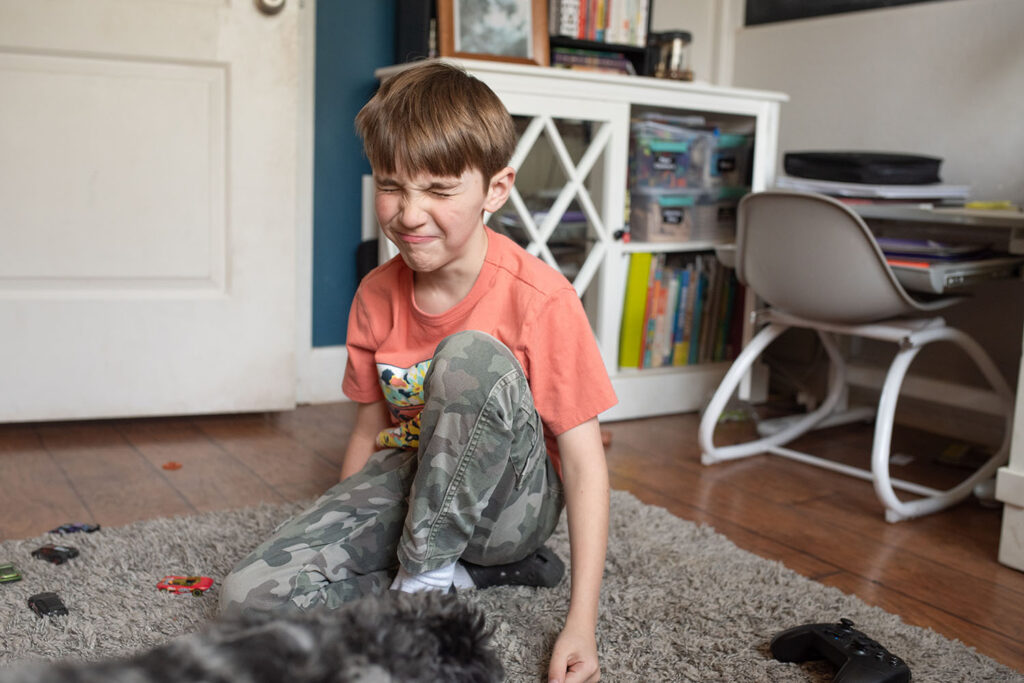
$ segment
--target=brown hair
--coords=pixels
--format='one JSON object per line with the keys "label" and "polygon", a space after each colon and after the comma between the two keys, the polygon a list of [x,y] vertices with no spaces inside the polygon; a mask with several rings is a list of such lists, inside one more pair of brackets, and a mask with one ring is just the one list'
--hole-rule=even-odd
{"label": "brown hair", "polygon": [[483,173],[485,186],[492,176],[508,164],[516,145],[516,136],[512,119],[503,104],[488,86],[459,67],[444,62],[430,61],[411,67],[384,81],[377,92],[355,117],[356,130],[363,140],[366,155],[375,173],[394,173],[399,168],[408,173],[429,173],[442,176],[458,176],[471,167]]}

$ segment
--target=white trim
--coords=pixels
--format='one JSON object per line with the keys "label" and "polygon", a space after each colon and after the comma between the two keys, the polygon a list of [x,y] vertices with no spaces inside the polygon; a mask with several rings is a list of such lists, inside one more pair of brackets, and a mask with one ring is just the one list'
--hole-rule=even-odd
{"label": "white trim", "polygon": [[347,351],[344,345],[313,348],[308,358],[307,369],[307,374],[302,383],[303,393],[301,402],[311,404],[348,401],[342,392],[341,386],[347,359]]}
{"label": "white trim", "polygon": [[[989,389],[969,387],[957,383],[920,376],[908,375],[901,389],[901,394],[907,396],[953,407],[1002,417],[1005,413],[1005,407],[997,394]],[[848,367],[847,381],[851,385],[875,389],[880,389],[883,385],[885,374],[885,368],[872,367],[864,364],[850,363]]]}
{"label": "white trim", "polygon": [[734,78],[735,48],[737,33],[744,28],[745,14],[745,7],[744,0],[720,0],[714,4],[713,13],[713,34],[712,39],[710,81],[717,86],[732,87]]}
{"label": "white trim", "polygon": [[298,154],[296,233],[296,335],[295,348],[296,382],[295,398],[298,404],[311,402],[317,377],[312,346],[312,274],[313,224],[313,185],[315,98],[315,50],[316,0],[302,0],[299,5],[299,30],[300,36],[299,75]]}

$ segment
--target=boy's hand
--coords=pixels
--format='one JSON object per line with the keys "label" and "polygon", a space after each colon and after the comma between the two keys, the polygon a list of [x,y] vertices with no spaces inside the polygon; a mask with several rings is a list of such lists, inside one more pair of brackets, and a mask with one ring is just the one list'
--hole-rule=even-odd
{"label": "boy's hand", "polygon": [[595,682],[600,680],[600,672],[596,640],[592,631],[575,631],[568,625],[559,635],[554,646],[548,672],[549,683],[574,683]]}

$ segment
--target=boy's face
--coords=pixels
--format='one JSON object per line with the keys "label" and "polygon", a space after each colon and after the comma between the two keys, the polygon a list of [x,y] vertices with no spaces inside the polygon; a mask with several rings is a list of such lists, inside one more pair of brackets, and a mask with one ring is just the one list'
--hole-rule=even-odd
{"label": "boy's face", "polygon": [[486,237],[483,226],[484,211],[494,212],[504,204],[512,185],[514,171],[509,167],[495,175],[485,187],[481,172],[469,168],[457,177],[437,176],[427,173],[411,175],[399,170],[392,174],[375,174],[375,211],[385,236],[396,245],[405,263],[417,273],[431,273],[447,270],[458,273],[463,267],[475,277],[486,251]]}

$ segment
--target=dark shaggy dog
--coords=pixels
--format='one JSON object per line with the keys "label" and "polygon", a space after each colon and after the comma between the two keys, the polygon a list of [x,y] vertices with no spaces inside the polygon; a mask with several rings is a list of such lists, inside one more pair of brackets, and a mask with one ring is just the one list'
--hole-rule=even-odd
{"label": "dark shaggy dog", "polygon": [[198,633],[180,637],[161,647],[123,659],[91,663],[64,662],[28,665],[0,671],[0,683],[439,683],[493,683],[503,679],[503,668],[489,641],[491,636],[479,611],[453,595],[390,593],[381,597],[367,597],[335,610],[311,611],[298,616],[278,617],[266,615],[220,620]]}

